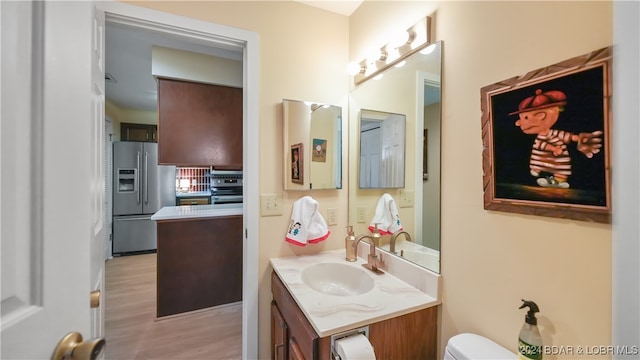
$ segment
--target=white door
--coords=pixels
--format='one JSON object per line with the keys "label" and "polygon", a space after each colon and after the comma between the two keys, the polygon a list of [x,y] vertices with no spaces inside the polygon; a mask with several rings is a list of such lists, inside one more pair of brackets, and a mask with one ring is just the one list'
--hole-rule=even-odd
{"label": "white door", "polygon": [[361,132],[360,145],[360,188],[375,188],[380,187],[380,172],[382,156],[381,153],[380,126]]}
{"label": "white door", "polygon": [[102,61],[104,17],[97,14],[93,2],[4,2],[0,2],[1,56],[0,181],[2,268],[1,359],[50,359],[57,342],[72,330],[81,333],[85,339],[103,335],[103,303],[96,309],[90,309],[90,291],[103,288],[103,187],[102,148],[104,81]]}
{"label": "white door", "polygon": [[391,114],[387,119],[381,122],[382,148],[382,179],[381,181],[382,187],[404,187],[404,163],[405,143],[404,139],[405,129],[405,116],[398,114]]}

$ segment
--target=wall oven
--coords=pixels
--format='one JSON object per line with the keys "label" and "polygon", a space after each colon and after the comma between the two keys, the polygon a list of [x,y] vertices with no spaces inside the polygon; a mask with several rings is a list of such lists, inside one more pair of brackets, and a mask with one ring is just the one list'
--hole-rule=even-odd
{"label": "wall oven", "polygon": [[242,206],[243,200],[243,176],[242,171],[220,170],[211,170],[211,204],[215,206],[225,207],[234,206]]}

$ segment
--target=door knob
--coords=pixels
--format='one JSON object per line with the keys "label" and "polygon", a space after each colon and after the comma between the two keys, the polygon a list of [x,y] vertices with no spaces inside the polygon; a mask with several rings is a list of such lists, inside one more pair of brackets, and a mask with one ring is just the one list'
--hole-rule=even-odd
{"label": "door knob", "polygon": [[51,360],[92,360],[96,359],[104,347],[105,346],[105,342],[104,338],[97,338],[84,341],[81,334],[77,332],[70,332],[61,339],[54,350]]}

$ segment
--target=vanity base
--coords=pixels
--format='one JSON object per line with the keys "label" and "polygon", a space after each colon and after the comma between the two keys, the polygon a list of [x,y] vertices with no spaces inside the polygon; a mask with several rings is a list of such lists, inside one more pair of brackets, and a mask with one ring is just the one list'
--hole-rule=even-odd
{"label": "vanity base", "polygon": [[[330,348],[330,336],[319,337],[276,273],[272,272],[271,286],[273,295],[271,324],[272,350],[271,359],[331,359]],[[369,324],[369,339],[374,349],[377,359],[437,359],[437,306],[435,306],[394,318]]]}

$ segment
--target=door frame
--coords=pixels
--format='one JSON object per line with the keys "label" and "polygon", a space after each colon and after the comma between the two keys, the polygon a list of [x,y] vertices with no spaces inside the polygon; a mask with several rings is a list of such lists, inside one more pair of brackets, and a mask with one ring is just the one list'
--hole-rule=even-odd
{"label": "door frame", "polygon": [[243,53],[243,155],[244,189],[243,222],[244,231],[243,262],[242,340],[242,359],[258,359],[258,262],[259,209],[257,201],[259,192],[259,123],[258,119],[259,99],[259,39],[257,33],[218,24],[176,15],[114,1],[97,3],[97,7],[105,12],[106,22],[114,22],[140,28],[149,29],[200,41],[215,47],[242,49]]}
{"label": "door frame", "polygon": [[104,178],[105,182],[104,219],[105,228],[104,226],[105,241],[104,246],[105,260],[112,258],[112,205],[112,180],[113,176],[112,167],[112,146],[113,126],[113,122],[111,118],[105,114],[104,133],[104,142],[103,147],[104,155]]}

